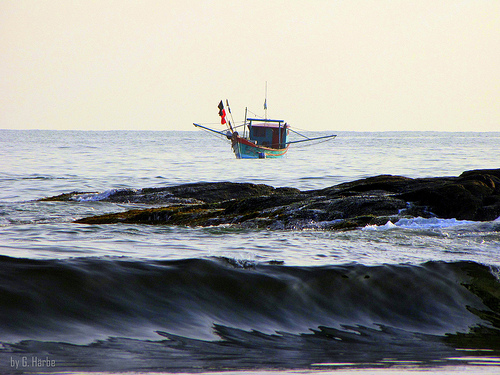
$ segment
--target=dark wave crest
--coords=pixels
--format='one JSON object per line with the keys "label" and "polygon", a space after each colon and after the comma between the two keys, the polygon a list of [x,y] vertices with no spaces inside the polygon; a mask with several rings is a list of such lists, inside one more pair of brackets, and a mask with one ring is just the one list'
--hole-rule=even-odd
{"label": "dark wave crest", "polygon": [[62,363],[76,356],[90,368],[118,370],[128,368],[125,362],[109,363],[109,356],[93,355],[99,350],[135,353],[128,361],[146,361],[139,368],[155,367],[174,371],[200,365],[216,368],[256,368],[256,364],[282,368],[308,367],[330,361],[363,363],[382,361],[388,357],[404,360],[431,361],[457,355],[456,348],[500,351],[500,286],[497,269],[471,262],[430,262],[419,265],[392,265],[366,266],[358,264],[316,267],[294,267],[277,264],[261,264],[222,258],[169,261],[141,261],[122,258],[82,258],[62,260],[34,260],[0,257],[0,332],[4,341],[0,356],[50,353]]}
{"label": "dark wave crest", "polygon": [[197,333],[205,323],[209,331],[213,323],[252,329],[286,330],[299,332],[322,325],[337,326],[344,324],[379,324],[426,333],[441,334],[467,331],[469,327],[479,324],[498,325],[499,303],[499,290],[498,271],[487,266],[469,262],[430,262],[420,265],[395,265],[365,266],[360,264],[314,267],[292,267],[276,264],[260,264],[223,258],[168,261],[140,261],[123,258],[83,258],[60,260],[40,260],[0,257],[0,318],[4,323],[1,329],[3,335],[19,332],[37,334],[41,331],[63,333],[76,324],[92,327],[104,327],[117,334],[126,334],[127,325],[146,323],[159,329],[170,330],[180,328]]}

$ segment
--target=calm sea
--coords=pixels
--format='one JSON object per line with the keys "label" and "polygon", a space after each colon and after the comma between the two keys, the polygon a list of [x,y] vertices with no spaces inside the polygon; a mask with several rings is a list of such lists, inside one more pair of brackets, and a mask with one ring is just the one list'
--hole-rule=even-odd
{"label": "calm sea", "polygon": [[[72,202],[39,202],[41,198],[72,192],[105,192],[109,190],[167,186],[206,181],[250,182],[312,190],[383,173],[410,177],[456,176],[466,170],[500,168],[500,133],[381,132],[377,133],[338,132],[335,140],[310,146],[293,145],[284,159],[236,160],[225,140],[201,131],[185,132],[0,130],[0,373],[21,372],[103,371],[172,372],[297,370],[308,371],[339,369],[354,373],[362,369],[403,371],[407,368],[497,373],[500,369],[500,220],[480,222],[420,218],[341,232],[310,229],[274,231],[225,227],[197,228],[138,225],[84,225],[72,223],[81,217],[147,207],[139,204],[116,204],[102,201]],[[328,134],[309,132],[309,137]]]}

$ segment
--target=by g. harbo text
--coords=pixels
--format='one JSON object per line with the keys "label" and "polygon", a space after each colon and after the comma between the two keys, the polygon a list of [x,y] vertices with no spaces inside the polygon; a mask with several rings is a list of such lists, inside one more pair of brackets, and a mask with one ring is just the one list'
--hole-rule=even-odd
{"label": "by g. harbo text", "polygon": [[24,356],[17,359],[11,356],[10,362],[10,366],[15,369],[32,367],[33,368],[41,368],[56,367],[56,361],[47,357],[39,357],[35,356],[31,357]]}

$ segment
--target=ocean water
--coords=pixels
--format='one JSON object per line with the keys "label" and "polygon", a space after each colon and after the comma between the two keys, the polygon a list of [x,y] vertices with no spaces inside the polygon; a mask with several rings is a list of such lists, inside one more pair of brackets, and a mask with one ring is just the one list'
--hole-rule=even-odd
{"label": "ocean water", "polygon": [[[201,131],[177,132],[113,131],[109,132],[0,130],[0,373],[46,372],[130,372],[299,371],[310,372],[336,370],[336,372],[429,370],[493,373],[500,371],[500,220],[484,222],[418,218],[348,231],[324,231],[311,224],[295,230],[238,229],[227,226],[204,228],[139,225],[86,225],[73,223],[81,217],[148,207],[142,204],[111,203],[98,200],[113,190],[168,186],[205,181],[250,182],[312,190],[383,173],[410,177],[456,176],[468,169],[500,168],[500,133],[376,132],[367,133],[339,132],[335,140],[306,147],[295,144],[284,159],[236,160],[226,141]],[[74,191],[96,193],[86,200],[67,202],[43,202],[38,199]],[[306,133],[318,137],[324,133]]]}

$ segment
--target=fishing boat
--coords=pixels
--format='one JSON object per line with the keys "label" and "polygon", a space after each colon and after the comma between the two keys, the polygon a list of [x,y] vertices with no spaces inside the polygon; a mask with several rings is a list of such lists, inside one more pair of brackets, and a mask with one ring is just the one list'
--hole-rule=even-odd
{"label": "fishing boat", "polygon": [[[224,136],[231,141],[231,147],[237,159],[248,159],[279,158],[284,156],[288,151],[290,144],[309,141],[334,139],[337,135],[332,135],[310,138],[292,130],[290,126],[283,120],[267,118],[267,97],[263,105],[266,112],[265,118],[247,118],[248,109],[245,109],[245,119],[242,125],[237,125],[227,117],[227,113],[222,99],[218,105],[221,124],[228,126],[225,131],[216,130],[197,123],[193,123],[194,126]],[[288,140],[291,131],[305,138],[293,141]],[[229,103],[226,99],[226,104],[229,114],[232,116]],[[243,134],[238,133],[240,128],[243,128]]]}

